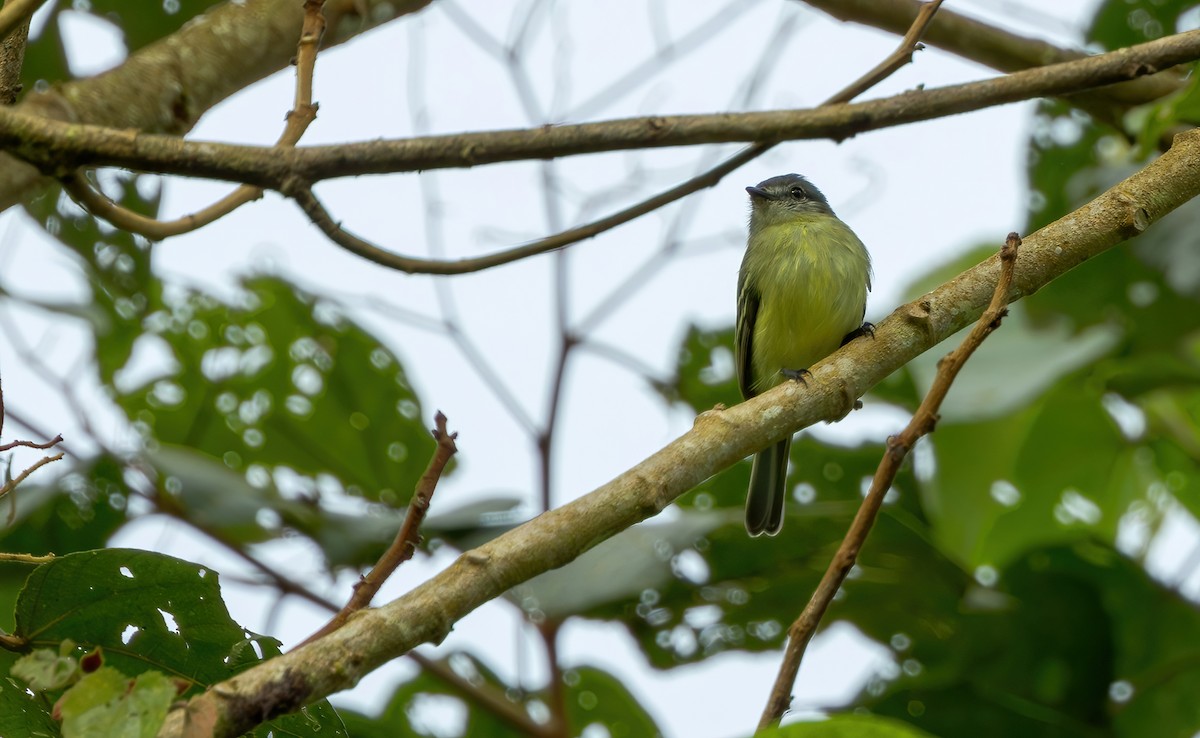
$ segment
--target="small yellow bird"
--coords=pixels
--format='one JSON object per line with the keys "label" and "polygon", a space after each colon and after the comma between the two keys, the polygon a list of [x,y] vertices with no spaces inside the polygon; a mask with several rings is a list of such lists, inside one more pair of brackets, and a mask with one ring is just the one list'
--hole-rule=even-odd
{"label": "small yellow bird", "polygon": [[[803,176],[788,173],[746,188],[751,202],[748,243],[739,273],[735,336],[737,376],[743,399],[748,399],[790,378],[802,380],[807,368],[855,337],[873,332],[871,324],[863,322],[871,275],[870,256],[858,236],[834,214],[823,194]],[[786,492],[785,485],[791,440],[790,436],[754,455],[746,507],[746,527],[751,536],[778,534],[782,524]]]}

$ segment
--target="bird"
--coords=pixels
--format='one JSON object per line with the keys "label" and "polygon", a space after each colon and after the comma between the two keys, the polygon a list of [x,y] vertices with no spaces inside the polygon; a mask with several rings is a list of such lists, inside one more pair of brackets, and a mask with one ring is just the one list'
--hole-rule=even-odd
{"label": "bird", "polygon": [[[749,399],[789,379],[804,381],[808,368],[857,336],[873,333],[873,325],[864,322],[867,294],[871,287],[871,261],[867,249],[852,229],[836,216],[822,192],[806,178],[798,174],[777,175],[748,188],[750,211],[747,245],[738,274],[735,334],[735,360],[738,383],[743,399]],[[747,497],[745,525],[750,536],[776,535],[782,527],[791,436],[754,454]]]}

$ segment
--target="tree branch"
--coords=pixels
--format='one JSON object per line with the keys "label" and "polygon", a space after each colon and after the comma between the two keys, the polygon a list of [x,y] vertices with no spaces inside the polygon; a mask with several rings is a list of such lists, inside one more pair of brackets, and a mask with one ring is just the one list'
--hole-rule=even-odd
{"label": "tree branch", "polygon": [[33,13],[45,0],[5,0],[0,13],[0,105],[8,106],[14,104],[22,86],[20,82],[31,17]]}
{"label": "tree branch", "polygon": [[[813,367],[808,386],[786,383],[734,407],[702,413],[690,431],[604,486],[461,555],[453,564],[404,596],[380,608],[367,610],[327,637],[255,667],[209,689],[169,716],[159,735],[180,736],[188,719],[214,727],[214,736],[235,736],[264,721],[356,684],[365,674],[420,644],[440,641],[463,616],[518,584],[542,572],[565,565],[603,540],[653,515],[705,479],[806,425],[843,415],[864,392],[915,357],[979,317],[988,303],[999,273],[999,257],[993,256],[915,301],[902,306],[878,324],[875,341],[853,342]],[[1174,146],[1152,163],[1087,204],[1026,238],[1008,298],[1009,302],[1030,294],[1079,264],[1138,234],[1200,192],[1200,128],[1176,136]]]}
{"label": "tree branch", "polygon": [[790,627],[784,657],[756,732],[778,724],[791,704],[791,692],[805,651],[824,615],[856,561],[877,516],[884,499],[904,460],[921,437],[933,432],[941,404],[962,367],[984,340],[997,328],[1005,315],[1020,239],[1016,233],[1011,233],[999,253],[1001,269],[990,304],[963,342],[939,362],[937,374],[927,394],[908,425],[898,436],[888,438],[884,455],[878,466],[870,487],[830,564],[806,606]]}
{"label": "tree branch", "polygon": [[823,139],[841,140],[865,132],[1039,97],[1069,94],[1140,77],[1200,58],[1199,29],[1084,59],[1017,72],[1003,77],[935,89],[911,91],[879,100],[805,110],[643,117],[582,124],[375,141],[291,149],[186,141],[174,136],[143,134],[92,125],[59,123],[0,108],[0,146],[54,174],[86,166],[109,166],[246,183],[286,193],[328,178],[464,167],[601,152],[718,143]]}

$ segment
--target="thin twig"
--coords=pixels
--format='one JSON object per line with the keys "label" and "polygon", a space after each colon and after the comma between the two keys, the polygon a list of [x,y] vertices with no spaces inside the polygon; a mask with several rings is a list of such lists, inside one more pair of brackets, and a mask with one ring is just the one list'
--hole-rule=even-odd
{"label": "thin twig", "polygon": [[798,618],[789,628],[787,648],[768,702],[758,725],[759,732],[779,723],[791,702],[791,692],[805,651],[823,616],[856,560],[876,518],[881,505],[902,463],[919,438],[932,432],[936,423],[940,406],[962,366],[988,335],[996,329],[1006,314],[1017,254],[1021,241],[1017,233],[1010,233],[1000,251],[1001,269],[991,301],[966,339],[939,362],[937,374],[927,394],[908,425],[898,436],[890,437],[870,488],[816,590]]}
{"label": "thin twig", "polygon": [[[239,185],[235,190],[207,207],[174,220],[164,221],[137,213],[112,200],[90,184],[82,171],[75,171],[61,181],[64,189],[72,199],[94,216],[104,219],[118,229],[139,234],[153,241],[157,241],[197,230],[227,215],[243,205],[260,199],[264,193],[263,187],[246,184]],[[326,26],[323,10],[324,0],[304,0],[305,13],[295,60],[297,71],[293,109],[287,113],[285,127],[275,146],[295,147],[316,117],[318,107],[313,101],[313,79],[316,58]]]}
{"label": "thin twig", "polygon": [[[45,465],[63,458],[65,452],[60,452],[52,456],[43,457],[20,473],[17,477],[4,484],[0,489],[0,500],[6,496],[36,470]],[[15,503],[10,509],[6,524],[11,524],[15,517],[16,513]]]}
{"label": "thin twig", "polygon": [[437,484],[449,460],[458,451],[455,442],[458,433],[448,433],[444,414],[438,412],[435,416],[435,429],[431,432],[437,442],[437,446],[426,470],[418,481],[404,521],[393,542],[369,572],[354,587],[354,591],[349,601],[331,620],[297,646],[302,646],[319,639],[341,627],[354,613],[368,606],[376,593],[397,567],[412,557],[419,542],[419,527],[425,516]]}
{"label": "thin twig", "polygon": [[[312,222],[332,241],[354,254],[386,267],[408,273],[455,275],[479,271],[552,251],[595,236],[661,208],[686,196],[719,183],[726,175],[770,150],[780,139],[753,144],[720,163],[676,186],[603,218],[521,246],[479,257],[456,260],[424,259],[404,256],[388,250],[346,231],[332,216],[302,179],[293,178],[279,191],[295,200]],[[821,107],[847,102],[909,62],[924,31],[943,0],[934,0],[923,5],[917,19],[896,50],[882,62],[823,103]],[[542,128],[543,133],[556,130]]]}
{"label": "thin twig", "polygon": [[[7,451],[17,447],[24,447],[44,450],[55,446],[64,440],[61,434],[57,434],[52,440],[43,443],[21,440],[12,441],[6,444],[0,445],[0,452]],[[2,404],[0,404],[0,409],[2,409]]]}
{"label": "thin twig", "polygon": [[57,558],[54,554],[38,555],[16,553],[0,552],[0,561],[15,563],[21,563],[33,565],[38,565],[51,562]]}
{"label": "thin twig", "polygon": [[47,564],[53,561],[57,557],[52,553],[47,553],[46,556],[37,556],[31,553],[9,553],[4,551],[0,551],[0,562],[10,562],[14,564]]}

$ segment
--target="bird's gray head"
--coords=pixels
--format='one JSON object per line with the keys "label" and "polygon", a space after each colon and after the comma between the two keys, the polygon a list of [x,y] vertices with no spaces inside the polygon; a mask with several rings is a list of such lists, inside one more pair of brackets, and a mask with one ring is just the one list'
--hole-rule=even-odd
{"label": "bird's gray head", "polygon": [[760,220],[766,223],[788,220],[797,216],[819,214],[833,215],[833,212],[821,191],[804,177],[797,174],[786,174],[767,179],[755,186],[746,188],[751,200],[751,218],[756,221]]}

